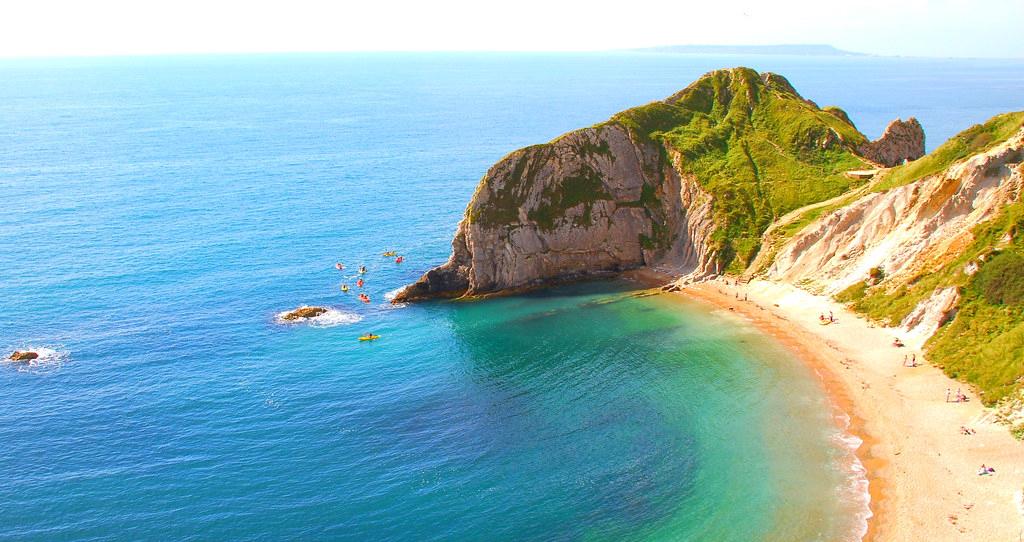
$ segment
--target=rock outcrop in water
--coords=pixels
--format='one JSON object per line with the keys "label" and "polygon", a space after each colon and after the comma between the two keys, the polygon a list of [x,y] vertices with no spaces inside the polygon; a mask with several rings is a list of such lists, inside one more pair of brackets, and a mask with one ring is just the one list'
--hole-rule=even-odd
{"label": "rock outcrop in water", "polygon": [[39,354],[37,352],[29,351],[15,351],[9,356],[9,360],[16,362],[28,362],[39,358]]}
{"label": "rock outcrop in water", "polygon": [[494,165],[482,179],[457,230],[449,260],[400,292],[394,301],[474,295],[524,288],[568,279],[619,272],[640,267],[656,267],[677,275],[704,276],[750,260],[757,251],[760,235],[774,217],[798,206],[841,194],[853,184],[841,172],[868,165],[856,155],[856,149],[869,143],[843,115],[827,112],[799,95],[783,76],[741,68],[712,72],[670,98],[626,111],[597,126],[572,132],[551,142],[515,151]]}
{"label": "rock outcrop in water", "polygon": [[328,312],[328,309],[323,307],[309,306],[304,306],[296,309],[281,316],[281,319],[288,321],[292,321],[304,319],[314,318]]}
{"label": "rock outcrop in water", "polygon": [[893,121],[888,125],[879,139],[860,146],[857,151],[866,158],[883,166],[890,167],[921,158],[925,153],[925,135],[922,127],[916,118],[911,117],[906,122],[899,119]]}

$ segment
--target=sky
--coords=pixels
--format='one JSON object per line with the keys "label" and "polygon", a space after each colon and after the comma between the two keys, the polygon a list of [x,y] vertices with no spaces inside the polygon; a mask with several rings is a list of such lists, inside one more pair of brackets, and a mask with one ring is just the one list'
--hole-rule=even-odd
{"label": "sky", "polygon": [[615,2],[568,0],[421,0],[357,1],[334,0],[1,0],[0,5],[0,57],[320,51],[583,51],[685,44],[830,44],[846,50],[884,55],[960,57],[1024,57],[1024,0],[814,0],[619,0]]}

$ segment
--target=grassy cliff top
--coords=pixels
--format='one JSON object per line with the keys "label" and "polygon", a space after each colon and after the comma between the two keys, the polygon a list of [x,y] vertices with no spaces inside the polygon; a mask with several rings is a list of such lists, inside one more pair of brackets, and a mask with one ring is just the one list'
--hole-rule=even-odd
{"label": "grassy cliff top", "polygon": [[796,208],[837,196],[863,182],[847,178],[843,173],[866,165],[853,151],[867,140],[838,108],[819,109],[814,103],[802,98],[784,77],[770,73],[760,74],[748,67],[710,72],[668,99],[627,110],[614,116],[609,122],[623,125],[640,137],[658,141],[681,155],[683,172],[693,175],[714,197],[714,216],[717,227],[714,240],[720,261],[731,271],[742,271],[752,260],[760,247],[760,236],[774,219]]}

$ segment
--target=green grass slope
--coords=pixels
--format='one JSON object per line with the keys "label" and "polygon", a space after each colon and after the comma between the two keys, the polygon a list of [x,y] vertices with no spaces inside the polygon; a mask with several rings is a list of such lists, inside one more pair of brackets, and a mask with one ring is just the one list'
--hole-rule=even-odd
{"label": "green grass slope", "polygon": [[626,126],[639,136],[658,141],[683,155],[682,168],[694,177],[714,197],[713,211],[716,228],[712,246],[725,270],[739,272],[746,268],[760,249],[761,235],[775,219],[796,208],[834,197],[864,183],[844,176],[843,172],[866,165],[852,150],[867,140],[838,109],[823,110],[800,97],[784,78],[773,74],[760,74],[746,67],[711,72],[667,100],[631,109],[615,115],[610,121]]}

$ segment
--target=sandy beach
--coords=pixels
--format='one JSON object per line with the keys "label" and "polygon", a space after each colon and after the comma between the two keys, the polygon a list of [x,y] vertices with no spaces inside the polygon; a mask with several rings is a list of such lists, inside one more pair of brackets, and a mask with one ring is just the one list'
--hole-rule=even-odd
{"label": "sandy beach", "polygon": [[[1006,426],[994,423],[992,411],[983,407],[968,387],[947,377],[938,369],[929,365],[916,345],[893,347],[898,330],[875,326],[827,297],[813,295],[788,285],[764,281],[738,285],[725,278],[689,285],[677,294],[715,306],[749,322],[781,342],[816,371],[832,401],[852,418],[849,430],[864,441],[857,453],[868,472],[872,514],[865,540],[900,541],[1018,541],[1024,538],[1024,506],[1021,502],[1024,485],[1024,444],[1011,437]],[[649,283],[664,278],[644,271],[638,278]],[[821,325],[818,315],[833,313],[835,323]],[[982,463],[995,469],[992,475],[978,476]],[[904,366],[904,357],[916,356],[918,367]],[[966,402],[954,402],[958,388],[969,397]],[[974,434],[963,435],[961,427],[971,428]]]}

